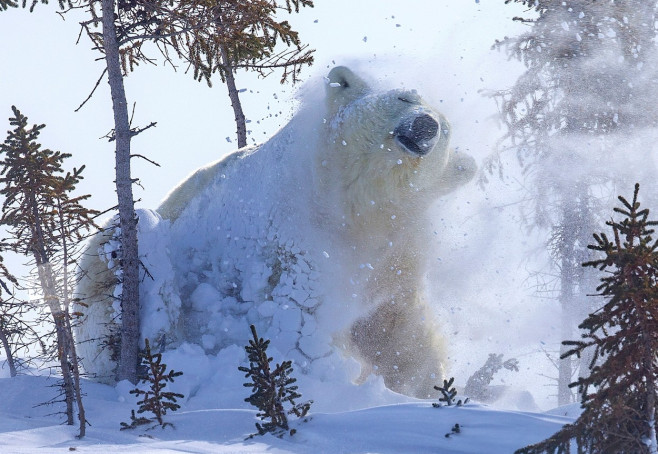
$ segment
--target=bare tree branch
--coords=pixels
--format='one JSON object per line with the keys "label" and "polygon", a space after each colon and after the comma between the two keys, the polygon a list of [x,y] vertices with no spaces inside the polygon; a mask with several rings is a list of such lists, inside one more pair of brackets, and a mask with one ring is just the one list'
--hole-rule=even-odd
{"label": "bare tree branch", "polygon": [[75,112],[78,112],[91,98],[95,92],[99,85],[101,81],[107,72],[107,68],[104,68],[101,75],[97,81],[95,85],[88,96],[75,110]]}
{"label": "bare tree branch", "polygon": [[140,154],[131,154],[131,158],[133,157],[137,157],[143,159],[152,164],[158,167],[161,167],[160,164],[154,161],[147,158]]}

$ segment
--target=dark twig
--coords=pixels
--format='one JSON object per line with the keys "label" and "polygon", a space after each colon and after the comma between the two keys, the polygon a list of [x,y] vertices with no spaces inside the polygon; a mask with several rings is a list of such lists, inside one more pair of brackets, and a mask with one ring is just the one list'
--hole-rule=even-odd
{"label": "dark twig", "polygon": [[101,75],[97,81],[95,85],[88,96],[75,110],[75,112],[77,112],[91,99],[99,85],[101,81],[107,72],[107,68],[104,68]]}

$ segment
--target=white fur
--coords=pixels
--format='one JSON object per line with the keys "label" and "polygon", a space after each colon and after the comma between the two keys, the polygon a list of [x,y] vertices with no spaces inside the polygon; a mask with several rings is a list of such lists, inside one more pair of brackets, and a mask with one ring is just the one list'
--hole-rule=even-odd
{"label": "white fur", "polygon": [[[150,217],[149,228],[140,232],[140,245],[165,250],[153,265],[161,275],[144,281],[139,294],[149,296],[142,304],[143,335],[158,338],[167,349],[183,342],[199,342],[210,354],[234,344],[244,345],[249,335],[248,324],[256,324],[260,334],[271,339],[273,347],[296,362],[304,372],[322,375],[324,359],[341,354],[360,360],[362,381],[371,373],[382,375],[388,388],[424,398],[441,377],[443,360],[441,331],[435,325],[423,295],[428,205],[471,179],[476,168],[472,159],[448,149],[450,126],[444,117],[429,106],[413,91],[372,92],[366,83],[344,67],[331,70],[326,88],[326,109],[306,108],[264,145],[238,152],[198,171],[172,191],[157,210],[162,219]],[[78,330],[78,338],[89,340],[83,354],[86,370],[111,378],[114,365],[97,340],[113,326],[107,298],[93,297],[114,284],[113,277],[93,253],[103,241],[95,239],[85,264],[94,271],[79,285],[79,295],[88,299],[87,318]],[[431,116],[439,125],[439,134],[425,142],[429,152],[421,157],[406,150],[393,133],[400,125],[410,124],[419,113]],[[161,314],[156,324],[149,321],[154,312]]]}

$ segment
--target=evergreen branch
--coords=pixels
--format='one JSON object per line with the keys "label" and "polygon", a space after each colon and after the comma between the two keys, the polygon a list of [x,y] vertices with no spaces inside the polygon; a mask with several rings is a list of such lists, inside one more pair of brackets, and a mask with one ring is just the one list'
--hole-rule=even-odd
{"label": "evergreen branch", "polygon": [[[266,351],[270,341],[259,338],[255,326],[251,325],[252,338],[245,348],[250,364],[249,368],[240,365],[239,370],[246,373],[245,377],[251,378],[251,383],[243,383],[243,386],[252,388],[252,395],[244,399],[259,409],[258,417],[265,423],[255,423],[259,436],[269,432],[280,437],[287,432],[291,435],[295,433],[294,429],[290,429],[287,416],[293,414],[300,418],[304,418],[310,409],[312,401],[296,405],[295,400],[302,396],[297,391],[297,386],[290,386],[297,380],[289,376],[293,370],[291,361],[285,361],[278,365],[272,371],[270,364],[272,358],[267,356]],[[293,407],[287,411],[283,408],[286,402]]]}

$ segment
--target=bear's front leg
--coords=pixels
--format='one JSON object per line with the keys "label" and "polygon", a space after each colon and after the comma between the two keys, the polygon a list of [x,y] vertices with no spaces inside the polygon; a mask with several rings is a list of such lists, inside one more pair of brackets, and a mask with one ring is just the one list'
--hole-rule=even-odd
{"label": "bear's front leg", "polygon": [[395,300],[395,295],[375,308],[369,315],[356,321],[351,327],[351,341],[362,363],[362,376],[371,372],[383,377],[387,388],[399,393],[420,398],[431,398],[436,396],[434,385],[440,384],[443,377],[443,364],[444,358],[442,340],[438,335],[429,309],[417,291],[413,290],[407,294],[398,294]]}

